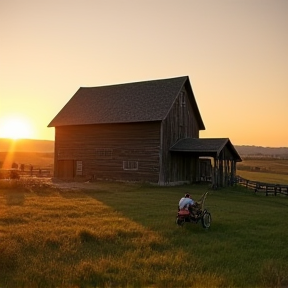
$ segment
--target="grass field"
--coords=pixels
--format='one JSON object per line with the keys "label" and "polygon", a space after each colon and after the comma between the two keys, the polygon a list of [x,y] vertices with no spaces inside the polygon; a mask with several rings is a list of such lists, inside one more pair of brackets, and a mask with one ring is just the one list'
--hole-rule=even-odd
{"label": "grass field", "polygon": [[237,175],[241,176],[242,178],[247,179],[253,181],[265,183],[277,184],[288,185],[288,175],[271,173],[258,172],[254,172],[242,170],[238,170],[237,173]]}
{"label": "grass field", "polygon": [[265,183],[272,183],[279,184],[288,185],[288,159],[263,158],[244,158],[242,162],[237,164],[237,175],[249,180],[262,182]]}
{"label": "grass field", "polygon": [[240,170],[245,170],[254,171],[259,170],[260,172],[273,173],[279,174],[288,175],[288,159],[267,158],[257,158],[247,157],[242,159],[243,161],[237,164],[237,168]]}
{"label": "grass field", "polygon": [[286,220],[288,216],[288,198],[257,195],[239,187],[230,188],[214,191],[210,190],[205,204],[212,215],[212,224],[209,230],[202,229],[200,222],[196,225],[187,223],[181,228],[174,223],[179,199],[187,192],[192,193],[193,198],[198,199],[207,189],[207,185],[189,185],[174,187],[160,187],[148,185],[116,183],[83,183],[80,188],[75,184],[60,186],[56,183],[14,182],[1,180],[0,188],[0,287],[70,287],[148,287],[152,288],[177,287],[288,287],[288,254],[287,245],[288,233]]}

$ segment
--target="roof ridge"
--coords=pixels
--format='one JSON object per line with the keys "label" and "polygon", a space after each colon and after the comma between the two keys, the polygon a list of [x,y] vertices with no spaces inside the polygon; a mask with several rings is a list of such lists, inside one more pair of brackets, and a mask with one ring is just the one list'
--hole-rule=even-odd
{"label": "roof ridge", "polygon": [[107,87],[120,86],[141,83],[148,83],[164,81],[169,81],[175,79],[180,79],[182,78],[186,80],[186,79],[190,77],[187,74],[186,76],[182,76],[167,78],[161,78],[157,79],[145,80],[129,82],[122,83],[110,84],[103,85],[97,86],[80,86],[79,90],[80,89],[99,88],[103,87]]}

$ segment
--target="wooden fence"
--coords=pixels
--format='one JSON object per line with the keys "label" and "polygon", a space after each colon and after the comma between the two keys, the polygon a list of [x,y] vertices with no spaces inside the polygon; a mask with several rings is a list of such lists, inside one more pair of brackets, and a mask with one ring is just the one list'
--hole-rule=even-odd
{"label": "wooden fence", "polygon": [[0,169],[0,179],[17,179],[25,177],[51,177],[53,176],[53,172],[51,169],[47,168],[41,168],[39,169],[34,169],[23,171],[16,169]]}
{"label": "wooden fence", "polygon": [[248,180],[243,178],[239,176],[237,176],[236,179],[236,183],[247,188],[248,189],[254,190],[255,194],[257,192],[262,192],[266,194],[266,196],[271,195],[275,195],[276,197],[279,193],[280,194],[288,196],[288,185],[277,184],[265,183],[254,181]]}

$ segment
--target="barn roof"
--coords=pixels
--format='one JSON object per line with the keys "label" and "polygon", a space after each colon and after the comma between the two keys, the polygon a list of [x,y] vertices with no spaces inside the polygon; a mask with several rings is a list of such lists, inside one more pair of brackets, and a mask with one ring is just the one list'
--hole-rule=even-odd
{"label": "barn roof", "polygon": [[230,138],[200,138],[202,139],[196,138],[184,138],[175,143],[170,149],[170,151],[175,152],[183,152],[195,154],[201,156],[218,157],[220,153],[225,147],[229,150],[235,161],[239,162],[243,161],[240,156],[229,139]]}
{"label": "barn roof", "polygon": [[163,121],[172,107],[175,100],[184,85],[188,92],[188,96],[197,120],[200,131],[205,129],[192,89],[188,76],[181,77],[147,81],[96,87],[80,88],[50,123],[47,127],[52,127],[72,125],[79,125],[113,123],[144,122],[151,121]]}

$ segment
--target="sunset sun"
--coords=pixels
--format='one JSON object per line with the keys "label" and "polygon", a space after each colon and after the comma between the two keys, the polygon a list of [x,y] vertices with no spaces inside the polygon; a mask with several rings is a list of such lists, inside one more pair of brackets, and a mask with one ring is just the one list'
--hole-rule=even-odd
{"label": "sunset sun", "polygon": [[20,139],[31,138],[33,135],[33,131],[31,123],[25,118],[23,117],[17,117],[13,116],[2,119],[1,118],[0,125],[0,138]]}

